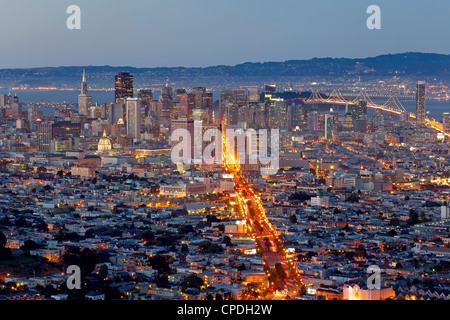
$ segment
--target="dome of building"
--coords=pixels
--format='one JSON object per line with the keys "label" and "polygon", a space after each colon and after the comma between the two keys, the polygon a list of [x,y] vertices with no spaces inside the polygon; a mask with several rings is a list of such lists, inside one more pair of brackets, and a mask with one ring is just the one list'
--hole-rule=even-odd
{"label": "dome of building", "polygon": [[104,129],[103,134],[103,135],[100,139],[98,145],[98,151],[106,151],[111,150],[112,146],[111,141],[106,135],[106,131]]}

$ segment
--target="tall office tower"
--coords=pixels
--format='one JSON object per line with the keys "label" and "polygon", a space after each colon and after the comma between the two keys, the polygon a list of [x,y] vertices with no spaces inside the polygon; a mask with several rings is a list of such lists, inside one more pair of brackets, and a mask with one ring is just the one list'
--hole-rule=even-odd
{"label": "tall office tower", "polygon": [[15,119],[20,119],[22,115],[22,105],[19,101],[19,99],[17,95],[15,95],[13,99],[13,101],[11,105],[11,116]]}
{"label": "tall office tower", "polygon": [[450,114],[449,112],[445,112],[444,114],[443,112],[443,129],[449,131],[450,131]]}
{"label": "tall office tower", "polygon": [[203,104],[203,96],[205,92],[206,94],[206,88],[202,87],[195,87],[194,89],[193,87],[192,93],[194,94],[195,98],[195,108],[198,109],[204,109]]}
{"label": "tall office tower", "polygon": [[0,107],[4,107],[9,106],[12,104],[13,100],[11,95],[9,93],[8,95],[4,94],[0,94]]}
{"label": "tall office tower", "polygon": [[141,111],[140,102],[139,98],[126,98],[126,128],[127,136],[131,138],[140,138],[141,120]]}
{"label": "tall office tower", "polygon": [[30,106],[29,105],[27,115],[28,113],[28,120],[30,124],[30,129],[32,132],[36,130],[37,127],[36,122],[39,117],[39,110],[37,106],[33,104],[33,105]]}
{"label": "tall office tower", "polygon": [[319,131],[325,131],[325,113],[320,113],[319,111],[318,120],[318,125]]}
{"label": "tall office tower", "polygon": [[271,98],[272,102],[270,107],[269,110],[269,118],[268,116],[269,124],[269,128],[278,129],[285,129],[286,127],[286,104],[283,98]]}
{"label": "tall office tower", "polygon": [[326,123],[324,124],[325,130],[325,138],[327,141],[331,141],[333,138],[333,132],[334,116],[331,114],[326,114],[325,117],[324,122]]}
{"label": "tall office tower", "polygon": [[362,133],[366,133],[367,131],[367,120],[364,118],[359,118],[354,121],[354,131]]}
{"label": "tall office tower", "polygon": [[102,117],[102,107],[100,105],[96,104],[92,106],[91,106],[88,111],[89,115],[88,113],[89,118],[96,119],[98,119]]}
{"label": "tall office tower", "polygon": [[236,106],[233,102],[229,101],[223,101],[221,104],[221,113],[219,121],[222,125],[229,125],[236,124],[237,122],[237,110]]}
{"label": "tall office tower", "polygon": [[293,115],[292,128],[296,130],[304,128],[306,123],[306,118],[305,111],[302,105],[293,104]]}
{"label": "tall office tower", "polygon": [[248,88],[247,91],[247,98],[248,102],[259,102],[260,100],[260,93],[258,88]]}
{"label": "tall office tower", "polygon": [[349,112],[348,112],[345,114],[343,127],[344,131],[353,131],[354,127],[354,121],[351,113]]}
{"label": "tall office tower", "polygon": [[80,137],[81,131],[81,123],[74,123],[67,121],[57,121],[55,122],[43,122],[38,124],[38,141],[39,151],[50,152],[52,144],[52,140],[57,139],[70,139]]}
{"label": "tall office tower", "polygon": [[426,92],[426,85],[425,81],[418,81],[416,89],[416,122],[419,124],[424,124],[425,122],[426,106],[425,100]]}
{"label": "tall office tower", "polygon": [[319,129],[319,111],[317,110],[312,110],[307,113],[308,123],[308,130],[314,131],[318,131]]}
{"label": "tall office tower", "polygon": [[383,125],[384,123],[383,115],[383,111],[381,109],[377,109],[376,108],[375,113],[374,125],[379,127]]}
{"label": "tall office tower", "polygon": [[203,119],[202,119],[204,123],[213,123],[215,119],[214,115],[214,111],[213,107],[214,107],[213,97],[213,93],[211,92],[207,92],[203,94],[202,106],[203,104]]}
{"label": "tall office tower", "polygon": [[227,111],[225,108],[225,104],[230,103],[233,101],[233,95],[232,90],[226,89],[227,90],[223,90],[220,94],[219,103],[219,123],[221,123],[226,120],[227,116],[225,113]]}
{"label": "tall office tower", "polygon": [[170,123],[171,115],[173,104],[173,88],[167,86],[163,88],[162,89],[160,97],[159,95],[158,104],[158,119],[160,123],[166,123],[166,124]]}
{"label": "tall office tower", "polygon": [[119,72],[115,77],[115,102],[116,102],[120,99],[132,98],[133,96],[133,76],[132,74],[131,76],[129,72]]}
{"label": "tall office tower", "polygon": [[206,92],[206,88],[202,87],[194,87],[192,93],[195,97],[195,104],[196,114],[198,115],[199,119],[206,123],[213,123],[214,121],[213,101],[213,97],[212,93]]}
{"label": "tall office tower", "polygon": [[43,123],[39,123],[37,128],[38,132],[38,143],[39,151],[48,152],[49,152],[51,147],[52,131],[52,127],[53,123],[51,122],[41,122]]}
{"label": "tall office tower", "polygon": [[247,107],[247,118],[248,124],[247,122],[248,127],[253,128],[257,127],[256,126],[257,113],[258,109],[257,103],[250,103]]}
{"label": "tall office tower", "polygon": [[110,104],[109,108],[108,117],[108,125],[110,126],[117,125],[120,119],[123,123],[125,117],[124,110],[126,110],[125,107],[125,103],[123,99],[121,99],[116,103],[114,103]]}
{"label": "tall office tower", "polygon": [[79,95],[78,96],[78,113],[82,115],[86,115],[86,117],[89,113],[89,110],[92,105],[92,100],[93,102],[92,96],[88,94],[87,84],[85,72],[85,69],[83,69],[83,73],[81,85],[81,91]]}
{"label": "tall office tower", "polygon": [[185,93],[180,95],[180,103],[179,101],[180,107],[179,105],[180,118],[186,118],[190,120],[194,119],[193,118],[193,111],[195,108],[195,98],[194,94],[190,93]]}
{"label": "tall office tower", "polygon": [[245,89],[234,89],[233,92],[233,98],[236,104],[242,106],[247,104],[247,98]]}
{"label": "tall office tower", "polygon": [[358,103],[358,107],[359,105],[361,115],[360,118],[362,117],[366,117],[367,113],[367,101],[365,100],[360,100]]}
{"label": "tall office tower", "polygon": [[264,100],[265,108],[264,112],[265,116],[265,121],[266,127],[268,127],[270,122],[269,118],[270,114],[270,110],[274,108],[274,102],[273,98],[275,98],[276,94],[276,86],[274,85],[265,85],[265,89]]}
{"label": "tall office tower", "polygon": [[367,101],[363,100],[362,100],[355,104],[350,105],[350,112],[354,120],[365,118],[365,117],[367,113]]}
{"label": "tall office tower", "polygon": [[138,91],[138,97],[140,101],[141,107],[141,119],[144,120],[148,115],[149,117],[151,107],[153,100],[153,90],[151,89],[142,89]]}
{"label": "tall office tower", "polygon": [[[178,118],[180,119],[171,119],[170,125],[170,129],[171,135],[169,136],[172,136],[173,132],[178,129],[183,129],[189,132],[190,138],[189,136],[190,140],[186,142],[188,143],[187,144],[190,148],[190,159],[193,159],[194,153],[194,138],[195,134],[194,129],[194,120],[190,119],[182,118]],[[172,148],[180,143],[180,141],[174,141],[170,140],[169,143]],[[188,138],[189,137],[183,135],[183,140]],[[178,156],[183,156],[187,158],[187,155],[180,155]]]}
{"label": "tall office tower", "polygon": [[181,99],[181,95],[186,94],[186,89],[182,88],[179,88],[174,91],[174,93],[173,102],[177,102],[179,103]]}
{"label": "tall office tower", "polygon": [[289,131],[290,130],[293,128],[295,128],[295,124],[296,111],[297,107],[295,103],[290,103],[292,104],[287,105],[286,114],[286,127]]}

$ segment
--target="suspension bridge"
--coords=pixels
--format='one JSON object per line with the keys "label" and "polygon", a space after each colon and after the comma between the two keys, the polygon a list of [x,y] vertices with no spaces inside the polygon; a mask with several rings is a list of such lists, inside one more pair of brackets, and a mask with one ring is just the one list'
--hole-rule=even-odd
{"label": "suspension bridge", "polygon": [[[367,108],[384,112],[400,116],[403,121],[415,121],[416,117],[414,113],[407,111],[401,103],[396,94],[391,95],[387,101],[383,104],[378,104],[374,103],[364,88],[358,94],[355,99],[349,99],[344,97],[338,89],[334,89],[330,95],[323,94],[316,90],[313,90],[309,98],[305,100],[305,104],[322,104],[345,105],[352,105],[357,104],[361,101],[367,101]],[[443,128],[441,124],[433,119],[426,117],[424,124],[442,133],[447,137],[450,137],[450,134],[443,130]]]}

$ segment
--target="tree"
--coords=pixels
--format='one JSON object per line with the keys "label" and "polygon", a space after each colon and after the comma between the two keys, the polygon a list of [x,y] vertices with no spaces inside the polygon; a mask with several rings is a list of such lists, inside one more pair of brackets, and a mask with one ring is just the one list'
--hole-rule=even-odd
{"label": "tree", "polygon": [[40,246],[39,245],[34,242],[36,241],[30,240],[26,240],[22,246],[19,248],[28,253],[31,251],[29,250],[34,250],[40,248]]}
{"label": "tree", "polygon": [[43,174],[47,173],[47,169],[45,167],[41,166],[37,168],[36,171],[37,173],[41,175],[42,174]]}
{"label": "tree", "polygon": [[398,234],[397,233],[396,231],[392,229],[393,230],[388,231],[387,234],[389,236],[393,237]]}
{"label": "tree", "polygon": [[181,235],[185,235],[190,233],[195,232],[194,227],[190,224],[185,224],[187,225],[183,225],[178,228],[178,233]]}
{"label": "tree", "polygon": [[227,247],[232,246],[233,244],[230,237],[227,235],[226,234],[223,238],[222,243],[225,243]]}
{"label": "tree", "polygon": [[16,219],[15,224],[15,226],[19,228],[22,227],[29,227],[29,223],[27,221],[24,217],[20,216],[20,217]]}
{"label": "tree", "polygon": [[7,241],[7,239],[5,235],[1,232],[0,233],[0,247],[4,247],[6,245]]}
{"label": "tree", "polygon": [[1,220],[0,218],[0,225],[7,226],[12,226],[13,224],[9,218],[5,215]]}
{"label": "tree", "polygon": [[302,201],[306,201],[311,199],[311,196],[304,192],[300,191],[292,194],[288,197],[288,200],[295,200]]}
{"label": "tree", "polygon": [[107,279],[108,273],[108,266],[106,264],[102,264],[98,272],[98,276],[97,276],[99,281],[105,281],[103,280]]}
{"label": "tree", "polygon": [[350,202],[355,203],[353,202],[358,202],[360,198],[357,194],[351,194],[350,197],[349,195],[345,201],[348,202]]}
{"label": "tree", "polygon": [[238,271],[242,271],[246,270],[245,264],[243,263],[241,263],[237,268]]}
{"label": "tree", "polygon": [[182,291],[184,291],[188,288],[196,288],[200,289],[204,284],[204,282],[202,278],[198,276],[194,273],[192,273],[184,278],[181,285],[182,285]]}
{"label": "tree", "polygon": [[104,232],[104,235],[107,235],[113,237],[121,237],[122,235],[122,231],[117,228],[110,228]]}
{"label": "tree", "polygon": [[169,282],[167,274],[162,274],[155,280],[155,284],[160,288],[168,288],[169,286]]}
{"label": "tree", "polygon": [[298,221],[296,216],[297,215],[294,214],[290,215],[289,220],[292,224],[297,224]]}
{"label": "tree", "polygon": [[161,255],[156,255],[150,258],[150,263],[152,267],[152,268],[157,270],[159,274],[162,274],[170,271],[170,267],[165,257]]}
{"label": "tree", "polygon": [[182,253],[189,253],[189,249],[187,245],[188,244],[182,244],[180,251]]}
{"label": "tree", "polygon": [[399,226],[400,224],[400,220],[394,215],[390,220],[389,224],[392,226]]}
{"label": "tree", "polygon": [[38,231],[43,232],[47,232],[48,230],[48,226],[46,222],[45,224],[45,221],[41,219],[41,220],[38,221],[34,226],[34,228]]}
{"label": "tree", "polygon": [[62,256],[62,261],[67,265],[76,265],[80,267],[82,275],[87,275],[91,274],[94,270],[96,265],[99,261],[100,258],[97,252],[88,248],[81,249],[75,246],[70,246]]}
{"label": "tree", "polygon": [[414,225],[418,223],[419,221],[419,216],[415,210],[414,209],[410,209],[409,213],[409,217],[407,221],[407,224],[410,225]]}
{"label": "tree", "polygon": [[156,245],[159,246],[171,246],[171,245],[176,243],[177,241],[177,237],[173,234],[169,232],[167,232],[157,237],[156,241]]}
{"label": "tree", "polygon": [[199,250],[203,253],[219,253],[223,252],[223,247],[220,245],[216,243],[212,243],[211,241],[203,241],[198,244],[198,246]]}

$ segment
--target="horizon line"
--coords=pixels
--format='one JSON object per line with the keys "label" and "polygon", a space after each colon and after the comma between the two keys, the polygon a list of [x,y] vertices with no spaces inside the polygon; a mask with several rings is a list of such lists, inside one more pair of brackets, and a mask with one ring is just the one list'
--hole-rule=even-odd
{"label": "horizon line", "polygon": [[0,70],[12,70],[31,69],[54,68],[76,68],[101,67],[120,68],[143,69],[173,69],[177,68],[190,69],[203,69],[219,67],[235,67],[240,65],[249,64],[283,63],[297,61],[302,61],[323,60],[327,59],[346,60],[362,60],[375,58],[385,56],[392,56],[406,54],[436,55],[445,56],[450,56],[450,54],[431,52],[409,51],[404,52],[390,53],[386,53],[373,56],[359,57],[354,58],[344,57],[314,57],[307,59],[291,59],[280,61],[273,60],[269,61],[260,62],[250,61],[242,62],[234,65],[228,64],[221,64],[205,66],[202,67],[198,66],[163,66],[147,67],[143,66],[139,67],[128,65],[111,65],[107,64],[103,65],[70,65],[48,66],[22,67],[18,67],[0,68]]}

